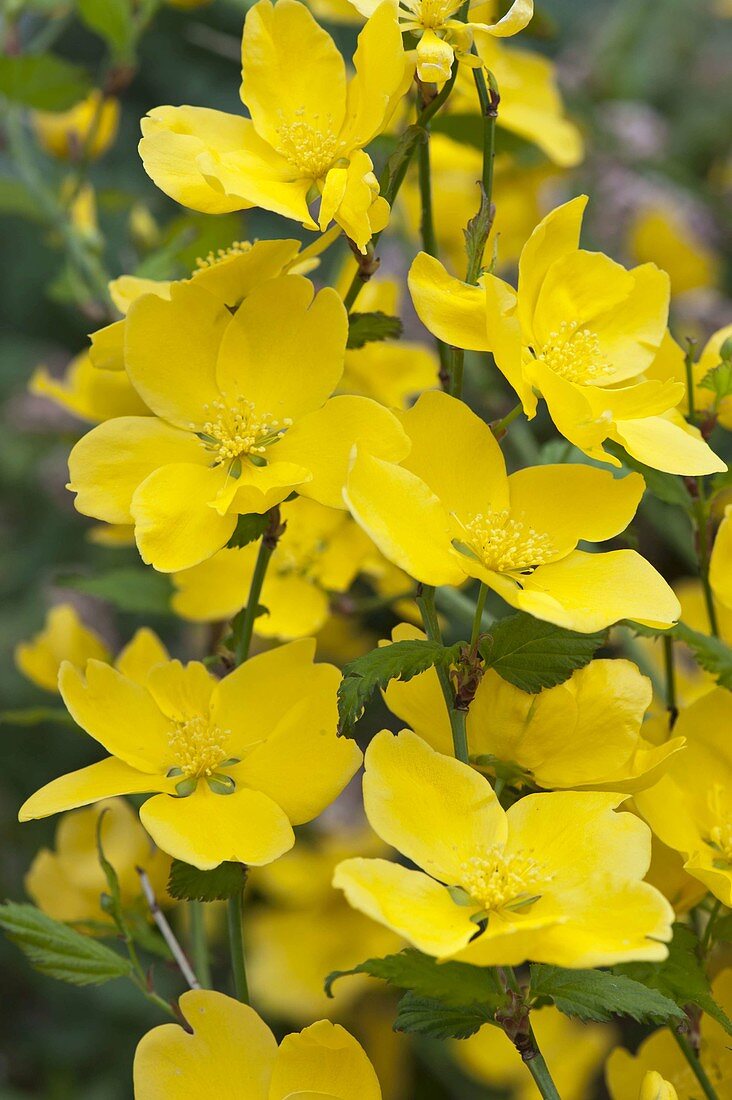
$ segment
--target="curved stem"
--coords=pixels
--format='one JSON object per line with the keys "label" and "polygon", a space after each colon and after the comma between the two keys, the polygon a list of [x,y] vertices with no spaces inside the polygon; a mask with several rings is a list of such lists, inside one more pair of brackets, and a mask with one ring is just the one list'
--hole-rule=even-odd
{"label": "curved stem", "polygon": [[248,657],[263,584],[271,556],[282,532],[279,507],[275,506],[270,512],[267,527],[263,533],[252,579],[247,604],[244,609],[236,637],[235,652],[235,662],[237,666],[243,663]]}
{"label": "curved stem", "polygon": [[237,999],[245,1004],[249,1004],[249,995],[245,959],[243,936],[243,889],[229,899],[227,903],[227,914],[231,961],[235,987],[235,992]]}
{"label": "curved stem", "polygon": [[703,480],[700,476],[697,480],[697,487],[698,495],[694,503],[697,537],[697,551],[699,570],[711,634],[718,638],[719,634],[718,623],[714,598],[709,578],[709,572],[711,552],[709,524]]}
{"label": "curved stem", "polygon": [[682,1035],[675,1030],[671,1029],[675,1039],[685,1058],[698,1082],[705,1097],[709,1100],[719,1100],[719,1097],[692,1047],[691,1043],[685,1035]]}
{"label": "curved stem", "polygon": [[533,1029],[529,1024],[529,1031],[533,1046],[533,1050],[530,1057],[524,1059],[524,1063],[531,1074],[544,1100],[562,1100],[552,1077],[545,1060],[538,1046]]}
{"label": "curved stem", "polygon": [[[466,727],[466,712],[457,709],[455,705],[455,696],[447,670],[437,665],[436,671],[449,716],[455,757],[469,765],[469,754]],[[422,617],[425,632],[431,641],[442,643],[442,638],[435,606],[435,589],[431,586],[422,586],[416,597]]]}

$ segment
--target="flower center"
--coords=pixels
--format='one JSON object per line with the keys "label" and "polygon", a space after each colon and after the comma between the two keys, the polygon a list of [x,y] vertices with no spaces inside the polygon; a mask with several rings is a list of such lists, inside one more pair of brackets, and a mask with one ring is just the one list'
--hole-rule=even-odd
{"label": "flower center", "polygon": [[215,455],[214,465],[233,463],[243,457],[248,457],[257,465],[264,464],[263,456],[269,446],[276,442],[292,423],[290,418],[278,420],[268,413],[258,413],[253,403],[238,395],[234,405],[219,400],[203,406],[206,414],[211,416],[198,434],[206,449]]}
{"label": "flower center", "polygon": [[726,801],[723,787],[719,784],[714,784],[708,795],[708,801],[714,823],[709,830],[708,837],[708,842],[719,854],[719,858],[713,862],[727,869],[732,863],[732,816],[729,812]]}
{"label": "flower center", "polygon": [[554,372],[569,381],[587,384],[597,384],[612,374],[612,368],[601,350],[598,336],[586,328],[578,328],[577,322],[561,321],[558,331],[550,332],[549,339],[543,347],[535,352],[536,359],[544,363]]}
{"label": "flower center", "polygon": [[[318,179],[324,176],[335,160],[338,147],[338,138],[332,131],[332,118],[328,116],[324,130],[312,125],[303,118],[304,108],[295,112],[295,121],[287,122],[282,115],[277,130],[280,143],[277,148],[278,152],[307,177]],[[317,124],[320,118],[316,115],[312,120]]]}
{"label": "flower center", "polygon": [[435,30],[441,28],[445,22],[460,6],[451,0],[402,0],[402,6],[406,11],[406,15],[412,19],[420,28]]}
{"label": "flower center", "polygon": [[554,551],[549,535],[538,531],[519,517],[513,516],[506,510],[495,512],[479,513],[461,525],[465,542],[457,544],[456,548],[476,558],[486,567],[500,573],[523,573],[547,562]]}
{"label": "flower center", "polygon": [[534,859],[522,853],[507,856],[503,853],[495,851],[482,856],[473,857],[462,865],[460,886],[474,902],[482,906],[486,913],[509,910],[514,911],[528,906],[537,900],[540,894],[535,887],[546,877]]}
{"label": "flower center", "polygon": [[169,744],[175,763],[175,771],[187,778],[198,778],[211,776],[226,759],[228,744],[231,732],[210,724],[206,717],[197,716],[175,723],[169,736]]}
{"label": "flower center", "polygon": [[210,250],[205,258],[200,257],[196,259],[196,269],[201,270],[213,267],[222,262],[239,255],[244,255],[251,251],[252,247],[252,243],[248,241],[234,241],[231,245],[224,249],[219,249],[215,252]]}

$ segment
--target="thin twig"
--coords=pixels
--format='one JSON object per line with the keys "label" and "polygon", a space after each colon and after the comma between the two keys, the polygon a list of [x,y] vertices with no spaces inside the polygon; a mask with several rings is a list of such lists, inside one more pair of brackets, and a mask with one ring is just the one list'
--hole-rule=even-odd
{"label": "thin twig", "polygon": [[137,865],[136,870],[139,876],[143,892],[152,916],[185,980],[191,989],[200,990],[201,986],[183,950],[177,940],[171,928],[158,903],[147,873]]}

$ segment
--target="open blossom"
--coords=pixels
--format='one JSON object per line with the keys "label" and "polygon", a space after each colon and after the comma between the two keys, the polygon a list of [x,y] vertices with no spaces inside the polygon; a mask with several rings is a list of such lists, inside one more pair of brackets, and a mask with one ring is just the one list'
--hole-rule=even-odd
{"label": "open blossom", "polygon": [[[394,9],[388,1],[377,7],[361,33],[354,59],[355,76],[347,80],[345,62],[332,39],[298,0],[260,0],[247,14],[242,41],[242,74],[241,97],[251,116],[246,118],[209,109],[188,106],[155,108],[143,121],[140,154],[148,174],[161,189],[187,207],[214,214],[257,206],[298,221],[311,230],[325,230],[334,219],[363,252],[372,235],[387,225],[389,205],[381,198],[371,159],[364,149],[383,129],[407,86],[401,36]],[[310,204],[319,201],[317,216],[311,215]]]}
{"label": "open blossom", "polygon": [[530,467],[507,476],[503,454],[489,427],[457,399],[436,391],[423,394],[413,408],[399,415],[412,447],[401,464],[358,451],[344,493],[352,513],[385,556],[416,579],[430,585],[460,585],[468,576],[483,581],[511,605],[558,625],[585,632],[601,629],[623,618],[664,627],[676,621],[679,603],[668,585],[643,557],[631,549],[592,553],[577,549],[579,541],[602,542],[622,532],[633,518],[644,488],[639,474],[617,479],[610,472],[579,464]]}
{"label": "open blossom", "polygon": [[492,352],[497,365],[517,393],[529,418],[536,415],[538,396],[543,397],[557,429],[591,458],[618,465],[620,461],[603,448],[604,440],[613,440],[646,465],[676,474],[701,475],[725,470],[726,466],[701,437],[696,428],[686,424],[675,410],[684,393],[682,383],[641,376],[651,366],[666,333],[669,297],[669,278],[651,263],[629,271],[602,254],[578,249],[585,197],[580,197],[554,210],[535,229],[520,255],[518,289],[486,272],[476,288],[451,277],[439,261],[423,252],[417,255],[408,277],[413,300],[421,320],[438,338],[461,348]]}
{"label": "open blossom", "polygon": [[139,812],[142,823],[157,845],[168,854],[204,869],[228,860],[257,865],[274,860],[294,845],[292,826],[316,817],[341,791],[360,765],[361,754],[354,742],[336,737],[337,716],[335,696],[340,674],[333,665],[313,664],[315,643],[307,638],[254,657],[218,682],[200,662],[158,661],[146,667],[143,661],[124,675],[103,662],[90,660],[84,674],[67,662],[61,668],[58,688],[75,722],[109,752],[109,757],[55,780],[31,796],[20,810],[21,821],[44,817],[114,795],[152,793]]}
{"label": "open blossom", "polygon": [[366,753],[364,800],[368,820],[378,835],[423,870],[415,870],[381,859],[347,859],[335,869],[334,883],[355,907],[399,933],[425,954],[483,965],[516,965],[528,959],[566,967],[592,967],[634,960],[664,960],[674,912],[661,894],[642,880],[650,862],[650,830],[631,814],[613,812],[623,797],[596,792],[556,792],[528,795],[504,812],[489,782],[466,764],[436,752],[409,730],[395,736],[384,730],[373,739]]}

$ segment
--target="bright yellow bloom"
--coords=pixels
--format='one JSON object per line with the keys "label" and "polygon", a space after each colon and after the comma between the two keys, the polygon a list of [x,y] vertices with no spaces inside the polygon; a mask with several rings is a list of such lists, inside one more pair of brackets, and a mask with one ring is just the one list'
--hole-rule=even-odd
{"label": "bright yellow bloom", "polygon": [[[252,118],[247,119],[202,107],[156,107],[142,122],[141,156],[146,170],[159,188],[187,207],[215,214],[257,205],[302,223],[308,229],[324,231],[334,219],[363,252],[372,235],[388,223],[389,205],[380,197],[371,159],[364,149],[383,129],[406,88],[402,42],[394,8],[388,0],[376,8],[361,33],[354,59],[355,75],[348,82],[344,60],[334,42],[302,4],[293,0],[260,0],[247,14],[243,33],[241,97]],[[311,215],[309,205],[319,199],[317,220]]]}
{"label": "bright yellow bloom", "polygon": [[[563,1100],[585,1100],[592,1095],[592,1085],[605,1058],[613,1045],[614,1029],[610,1026],[582,1023],[570,1019],[551,1006],[532,1011],[531,1023],[544,1058],[551,1067],[552,1077]],[[468,1039],[451,1043],[451,1050],[457,1063],[479,1081],[494,1088],[509,1089],[512,1100],[538,1100],[540,1094],[526,1065],[513,1044],[499,1028],[487,1025]]]}
{"label": "bright yellow bloom", "polygon": [[341,675],[333,665],[313,664],[315,643],[307,638],[254,657],[219,682],[199,663],[167,662],[121,673],[98,661],[88,661],[85,675],[66,662],[58,677],[61,694],[75,722],[111,753],[106,759],[53,781],[29,798],[20,811],[20,820],[43,817],[116,794],[158,792],[140,808],[141,821],[160,849],[200,868],[211,868],[226,860],[258,865],[277,858],[294,844],[292,826],[315,818],[340,792],[360,765],[361,753],[353,741],[338,738],[335,693]]}
{"label": "bright yellow bloom", "polygon": [[170,858],[152,845],[130,805],[120,798],[109,798],[92,807],[65,814],[56,828],[55,849],[42,848],[37,854],[25,878],[26,891],[35,903],[53,919],[68,922],[101,922],[111,927],[111,919],[100,904],[101,895],[108,892],[108,883],[99,861],[97,842],[98,821],[103,814],[101,837],[105,855],[117,872],[122,908],[147,915],[149,910],[142,893],[137,866],[145,871],[160,902],[165,905],[167,897],[165,889],[170,869]]}
{"label": "bright yellow bloom", "polygon": [[137,1047],[134,1064],[134,1100],[198,1100],[214,1096],[223,1100],[307,1100],[318,1097],[329,1100],[381,1100],[381,1092],[373,1067],[359,1043],[341,1027],[322,1019],[297,1034],[288,1035],[279,1046],[273,1034],[253,1009],[216,991],[201,990],[185,992],[178,1002],[189,1031],[176,1024],[164,1024],[147,1033]]}
{"label": "bright yellow bloom", "polygon": [[654,359],[666,331],[669,295],[668,277],[650,263],[629,272],[604,255],[578,249],[585,196],[557,208],[539,224],[520,254],[518,291],[492,274],[482,276],[482,286],[472,287],[450,276],[437,259],[419,252],[410,270],[409,285],[420,320],[439,338],[457,347],[493,353],[496,363],[518,395],[529,418],[536,415],[538,392],[544,399],[558,431],[590,457],[618,466],[620,462],[601,447],[604,440],[612,439],[645,464],[677,474],[706,474],[727,469],[694,428],[674,419],[674,409],[684,394],[680,383],[638,379]]}
{"label": "bright yellow bloom", "polygon": [[76,417],[94,423],[121,416],[142,416],[150,414],[148,408],[133,387],[126,374],[120,371],[101,370],[94,366],[89,353],[85,351],[71,360],[62,378],[53,377],[44,366],[38,366],[29,383],[30,392],[47,398]]}
{"label": "bright yellow bloom", "polygon": [[505,813],[487,780],[466,764],[436,752],[409,730],[396,736],[382,730],[368,746],[363,787],[366,812],[374,832],[427,873],[378,859],[349,859],[337,866],[333,882],[354,906],[406,938],[421,951],[440,958],[454,958],[479,965],[515,965],[529,959],[567,967],[594,967],[635,959],[659,960],[666,957],[674,911],[658,891],[642,881],[650,861],[650,830],[632,814],[613,812],[623,797],[596,792],[552,792],[525,796]]}
{"label": "bright yellow bloom", "polygon": [[78,511],[111,524],[135,524],[136,543],[144,560],[163,572],[177,572],[204,561],[227,544],[241,513],[264,512],[295,491],[332,507],[343,507],[341,495],[352,447],[356,443],[385,457],[402,458],[409,444],[391,412],[365,398],[346,396],[328,399],[341,377],[347,332],[347,315],[336,292],[328,287],[315,295],[311,282],[299,275],[283,275],[255,285],[234,314],[199,283],[172,284],[169,300],[149,293],[133,301],[124,324],[126,369],[136,389],[156,417],[124,417],[104,422],[81,439],[70,453],[69,468]]}
{"label": "bright yellow bloom", "polygon": [[83,666],[91,658],[103,661],[109,660],[109,651],[102,639],[92,630],[82,623],[75,608],[70,604],[61,604],[48,611],[43,629],[31,639],[17,644],[14,655],[16,665],[23,674],[36,685],[47,691],[56,692],[58,688],[58,672],[62,662],[69,661],[76,666]]}
{"label": "bright yellow bloom", "polygon": [[676,619],[679,605],[668,585],[644,559],[631,549],[592,554],[575,549],[580,541],[600,542],[618,535],[632,519],[644,489],[638,474],[616,480],[610,472],[583,465],[549,465],[524,469],[507,477],[503,455],[489,427],[458,400],[437,391],[423,394],[412,409],[399,415],[412,449],[401,465],[358,451],[344,493],[353,514],[385,556],[422,583],[433,585],[459,585],[468,577],[479,579],[498,592],[509,604],[548,621],[588,633],[625,618],[667,627]]}
{"label": "bright yellow bloom", "polygon": [[[534,7],[533,0],[514,0],[504,17],[495,20],[495,3],[478,0],[472,3],[466,21],[456,18],[461,4],[455,0],[393,0],[402,31],[411,33],[418,38],[416,50],[417,76],[422,82],[442,84],[449,79],[455,58],[472,67],[481,63],[470,51],[474,39],[478,44],[484,36],[509,37],[523,30],[532,19]],[[354,6],[363,16],[371,16],[378,8],[379,0],[352,0]]]}
{"label": "bright yellow bloom", "polygon": [[[642,736],[642,721],[653,695],[650,681],[629,660],[596,660],[576,672],[564,683],[534,695],[522,691],[489,669],[481,680],[467,716],[467,736],[471,758],[482,771],[494,772],[493,760],[515,776],[516,783],[528,781],[547,789],[596,789],[628,792],[652,786],[664,771],[669,757],[683,747],[683,738],[676,738],[656,747]],[[384,695],[390,709],[436,750],[448,754],[453,750],[450,725],[434,668],[406,682],[391,680]],[[392,632],[393,641],[424,636],[415,628],[402,624]]]}
{"label": "bright yellow bloom", "polygon": [[672,295],[678,295],[691,290],[713,286],[717,283],[719,276],[719,263],[715,254],[698,236],[676,210],[662,206],[655,206],[639,211],[632,223],[629,232],[629,249],[636,263],[656,262],[670,276]]}
{"label": "bright yellow bloom", "polygon": [[634,795],[638,810],[661,840],[684,855],[686,871],[701,882],[727,906],[732,906],[732,749],[729,742],[730,723],[732,719],[732,694],[724,688],[716,688],[682,711],[674,729],[675,734],[686,737],[687,744],[684,753],[671,762],[667,772],[654,787]]}
{"label": "bright yellow bloom", "polygon": [[[710,337],[693,366],[694,394],[694,407],[696,412],[711,414],[715,406],[716,398],[713,392],[700,384],[707,374],[721,365],[721,350],[724,343],[732,337],[732,323],[717,331]],[[654,361],[646,372],[649,378],[665,381],[673,380],[683,386],[683,396],[678,407],[688,416],[687,383],[685,361],[685,353],[671,336],[667,334]],[[720,399],[715,411],[718,423],[728,430],[732,430],[732,395]]]}
{"label": "bright yellow bloom", "polygon": [[672,1084],[661,1077],[661,1075],[655,1071],[648,1071],[643,1079],[639,1095],[639,1100],[678,1100],[678,1095],[676,1090]]}
{"label": "bright yellow bloom", "polygon": [[344,833],[341,829],[338,834],[324,834],[311,843],[302,842],[278,861],[252,873],[251,882],[266,897],[266,903],[253,908],[246,919],[248,978],[254,1001],[268,1013],[302,1023],[320,1016],[343,1015],[372,984],[366,975],[357,975],[335,983],[333,1000],[324,993],[324,979],[331,971],[350,969],[367,958],[379,957],[401,949],[403,940],[350,907],[341,894],[330,885],[336,864],[349,856],[386,855],[388,850],[368,831]]}
{"label": "bright yellow bloom", "polygon": [[32,119],[39,142],[47,152],[59,158],[71,160],[79,159],[83,155],[95,159],[103,155],[113,143],[117,134],[120,112],[120,103],[115,97],[103,97],[99,90],[94,90],[85,98],[65,112],[34,112]]}
{"label": "bright yellow bloom", "polygon": [[[302,497],[283,506],[280,513],[286,528],[270,560],[259,601],[268,611],[255,620],[255,631],[260,637],[290,639],[315,634],[324,624],[329,614],[329,593],[346,592],[357,575],[376,553],[372,543],[347,514]],[[173,609],[184,618],[203,622],[230,619],[246,603],[259,549],[259,543],[252,543],[242,548],[223,549],[206,561],[172,577],[176,590],[172,602]]]}
{"label": "bright yellow bloom", "polygon": [[728,505],[714,541],[710,562],[709,573],[709,578],[713,593],[717,600],[727,611],[732,612],[732,505]]}
{"label": "bright yellow bloom", "polygon": [[[612,1100],[630,1100],[640,1095],[645,1100],[646,1096],[640,1090],[648,1074],[655,1072],[676,1090],[677,1100],[698,1100],[701,1094],[698,1081],[670,1031],[662,1028],[644,1040],[634,1056],[620,1046],[611,1053],[606,1066],[606,1083]],[[702,1014],[700,1026],[700,1060],[720,1100],[732,1100],[732,1052],[728,1035],[722,1026],[706,1014]],[[728,1013],[732,1012],[732,970],[727,969],[718,975],[712,983],[712,997]],[[662,1100],[672,1100],[674,1094],[660,1092]]]}
{"label": "bright yellow bloom", "polygon": [[692,878],[684,868],[684,860],[680,853],[662,843],[654,833],[652,840],[651,864],[646,879],[664,895],[673,907],[677,917],[683,916],[703,900],[707,892],[706,887],[696,879]]}

